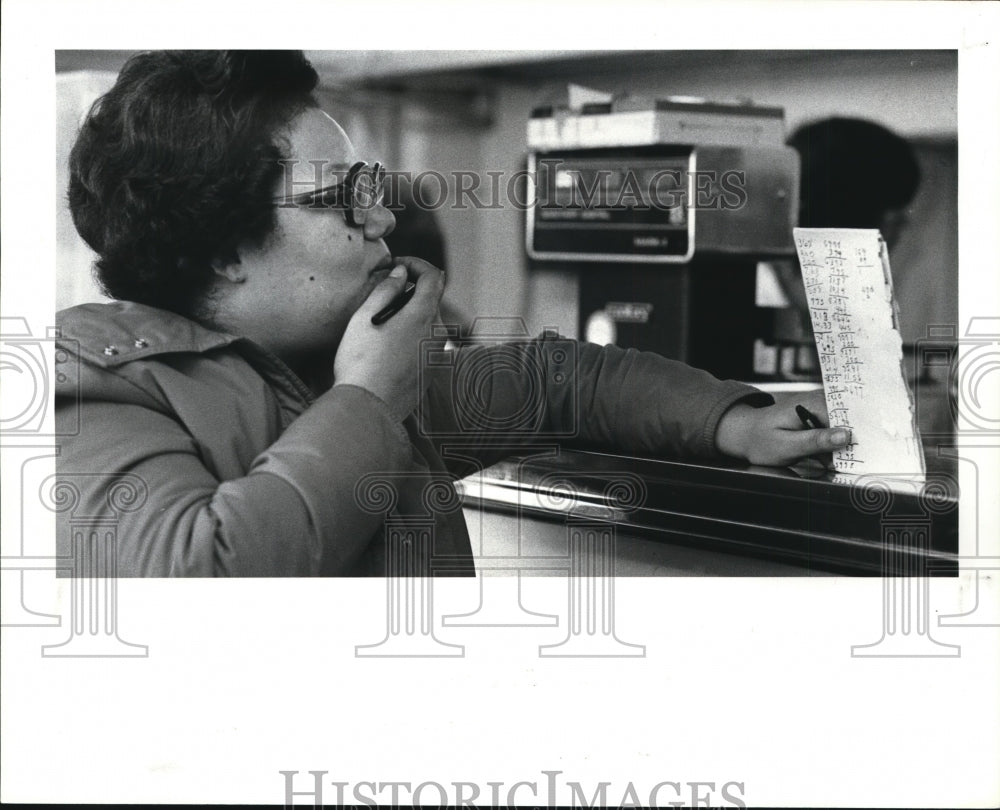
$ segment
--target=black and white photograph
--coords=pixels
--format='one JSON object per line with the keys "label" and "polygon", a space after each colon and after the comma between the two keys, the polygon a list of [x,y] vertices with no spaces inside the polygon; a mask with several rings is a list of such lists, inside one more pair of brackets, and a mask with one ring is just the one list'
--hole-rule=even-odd
{"label": "black and white photograph", "polygon": [[1000,325],[996,185],[1000,177],[1000,12],[989,3],[757,3],[489,6],[379,4],[358,10],[307,3],[114,5],[4,2],[3,77],[2,493],[3,803],[517,807],[812,806],[989,807],[1000,801],[998,676],[1000,535]]}

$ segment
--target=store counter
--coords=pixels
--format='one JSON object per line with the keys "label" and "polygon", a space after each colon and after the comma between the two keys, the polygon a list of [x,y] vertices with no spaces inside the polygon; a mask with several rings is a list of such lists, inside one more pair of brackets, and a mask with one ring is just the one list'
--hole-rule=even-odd
{"label": "store counter", "polygon": [[717,576],[803,576],[823,574],[937,576],[957,574],[958,534],[958,492],[955,460],[927,453],[928,472],[925,483],[905,478],[837,475],[816,465],[782,468],[682,463],[585,451],[550,450],[510,458],[462,481],[460,485],[478,571],[485,572],[572,573],[571,542],[586,537],[613,544],[614,573],[620,576],[698,575]]}

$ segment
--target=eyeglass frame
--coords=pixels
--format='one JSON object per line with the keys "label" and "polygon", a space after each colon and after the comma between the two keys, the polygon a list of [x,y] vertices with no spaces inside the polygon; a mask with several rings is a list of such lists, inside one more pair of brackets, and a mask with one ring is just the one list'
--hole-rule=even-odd
{"label": "eyeglass frame", "polygon": [[[376,206],[381,204],[385,197],[385,180],[386,168],[378,161],[370,166],[366,161],[358,161],[351,166],[344,180],[332,185],[290,196],[282,196],[273,198],[271,203],[283,207],[303,207],[315,210],[338,209],[342,211],[348,224],[353,227],[362,227],[367,221],[368,212]],[[360,196],[358,186],[360,179],[366,177],[372,178],[373,188],[370,201],[356,203],[356,197]]]}

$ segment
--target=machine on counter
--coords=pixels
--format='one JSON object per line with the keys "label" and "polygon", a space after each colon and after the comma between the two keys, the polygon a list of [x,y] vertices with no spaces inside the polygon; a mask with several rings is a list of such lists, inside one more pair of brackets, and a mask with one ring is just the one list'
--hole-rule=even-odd
{"label": "machine on counter", "polygon": [[532,267],[573,271],[579,278],[579,334],[584,340],[654,351],[705,369],[720,377],[752,381],[810,378],[809,374],[778,361],[773,338],[774,310],[758,306],[758,264],[771,260],[795,260],[792,232],[798,212],[799,163],[796,151],[784,145],[784,112],[779,108],[669,100],[643,105],[591,104],[574,113],[546,108],[534,110],[529,126],[529,171],[535,178],[534,196],[527,208],[526,247]]}

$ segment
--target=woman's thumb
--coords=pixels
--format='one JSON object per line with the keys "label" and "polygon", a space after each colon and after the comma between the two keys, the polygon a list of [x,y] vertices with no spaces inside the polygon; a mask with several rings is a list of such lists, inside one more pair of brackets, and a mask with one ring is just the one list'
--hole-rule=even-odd
{"label": "woman's thumb", "polygon": [[385,279],[372,290],[372,291],[360,309],[372,314],[379,311],[389,304],[400,292],[405,285],[407,276],[406,268],[401,265],[396,265]]}

